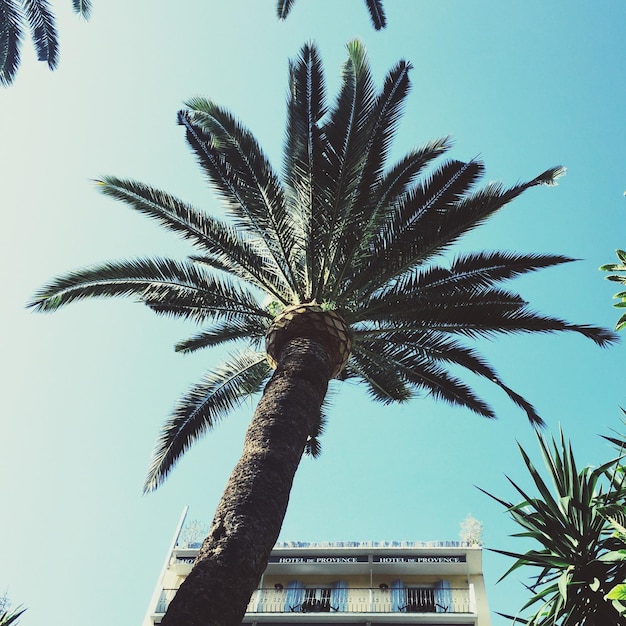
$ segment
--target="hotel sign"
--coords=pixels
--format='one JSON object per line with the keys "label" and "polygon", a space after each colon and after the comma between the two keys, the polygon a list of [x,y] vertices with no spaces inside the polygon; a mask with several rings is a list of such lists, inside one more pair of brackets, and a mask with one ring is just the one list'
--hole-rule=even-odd
{"label": "hotel sign", "polygon": [[[271,555],[268,562],[280,564],[339,564],[368,563],[368,555],[346,555],[342,556],[330,555],[305,555],[298,556],[289,556]],[[390,555],[373,555],[373,562],[387,564],[439,564],[466,563],[466,555],[394,555]]]}
{"label": "hotel sign", "polygon": [[287,556],[271,555],[269,559],[269,563],[288,564],[337,564],[368,563],[368,555],[337,556],[333,555],[313,555],[291,556]]}
{"label": "hotel sign", "polygon": [[466,562],[466,555],[430,555],[400,556],[388,555],[382,556],[378,555],[374,555],[373,560],[374,563],[394,564],[397,563],[409,563],[413,564],[420,563],[437,564],[462,563]]}

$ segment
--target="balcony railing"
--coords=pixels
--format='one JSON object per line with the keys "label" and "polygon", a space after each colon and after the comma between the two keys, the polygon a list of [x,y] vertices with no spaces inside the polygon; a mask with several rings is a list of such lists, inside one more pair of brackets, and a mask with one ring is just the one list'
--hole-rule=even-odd
{"label": "balcony railing", "polygon": [[[247,608],[247,614],[262,613],[367,613],[462,613],[471,614],[475,612],[471,588],[459,588],[447,589],[444,598],[440,597],[431,589],[405,589],[403,597],[393,596],[392,590],[376,588],[347,588],[347,597],[340,603],[333,606],[332,597],[327,594],[325,589],[318,590],[307,588],[306,597],[300,602],[292,603],[286,589],[264,588],[254,591]],[[170,602],[176,593],[176,589],[163,589],[155,613],[165,613]]]}

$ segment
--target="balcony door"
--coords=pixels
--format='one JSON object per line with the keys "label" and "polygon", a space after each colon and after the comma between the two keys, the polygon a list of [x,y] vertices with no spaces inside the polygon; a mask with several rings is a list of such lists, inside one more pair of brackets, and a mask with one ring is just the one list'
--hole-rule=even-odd
{"label": "balcony door", "polygon": [[331,608],[331,587],[309,588],[308,586],[305,590],[305,597],[301,607],[301,612],[330,612]]}

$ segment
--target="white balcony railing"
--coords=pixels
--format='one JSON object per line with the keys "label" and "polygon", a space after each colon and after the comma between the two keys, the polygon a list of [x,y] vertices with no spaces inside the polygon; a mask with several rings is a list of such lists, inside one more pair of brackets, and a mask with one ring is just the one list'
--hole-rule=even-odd
{"label": "white balcony railing", "polygon": [[[322,613],[326,612],[341,613],[457,613],[474,614],[475,604],[470,588],[456,588],[447,590],[445,603],[440,603],[436,593],[425,589],[423,593],[416,593],[417,590],[405,590],[406,594],[400,603],[397,597],[393,600],[391,590],[376,588],[351,588],[347,590],[347,599],[339,606],[333,606],[328,597],[318,594],[321,599],[311,600],[316,594],[309,594],[307,599],[298,604],[290,604],[287,589],[265,588],[254,591],[247,608],[247,614],[260,613]],[[155,608],[155,614],[165,613],[170,602],[176,593],[176,589],[164,589]]]}
{"label": "white balcony railing", "polygon": [[290,604],[286,589],[257,589],[253,594],[247,608],[248,613],[292,613],[307,612],[388,613],[396,612],[429,613],[443,612],[452,613],[472,613],[472,603],[469,588],[450,589],[447,593],[445,604],[440,604],[436,594],[431,590],[424,590],[423,594],[415,590],[405,590],[404,600],[393,599],[391,590],[376,588],[351,588],[347,590],[347,599],[341,607],[332,607],[332,602],[317,594],[322,599],[313,601],[308,599],[299,604]]}

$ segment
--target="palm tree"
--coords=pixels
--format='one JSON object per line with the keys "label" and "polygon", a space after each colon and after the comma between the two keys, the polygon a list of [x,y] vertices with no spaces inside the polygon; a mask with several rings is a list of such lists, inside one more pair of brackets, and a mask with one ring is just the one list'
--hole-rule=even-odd
{"label": "palm tree", "polygon": [[614,534],[610,514],[623,509],[626,492],[623,473],[619,470],[619,457],[595,468],[577,469],[571,446],[561,433],[559,443],[552,439],[550,445],[539,435],[538,440],[552,488],[544,480],[531,461],[527,453],[520,447],[521,453],[539,495],[533,496],[509,479],[514,488],[523,499],[518,504],[503,500],[485,492],[503,505],[523,531],[516,536],[532,539],[541,546],[522,553],[499,550],[494,551],[517,559],[502,578],[521,568],[529,566],[538,569],[538,573],[529,589],[533,595],[519,611],[535,606],[533,614],[526,618],[505,615],[519,623],[535,626],[585,626],[625,625],[626,617],[618,613],[607,595],[620,583],[626,580],[626,563],[621,539]]}
{"label": "palm tree", "polygon": [[156,312],[207,324],[201,332],[175,346],[181,353],[235,341],[247,345],[187,393],[162,429],[145,487],[149,491],[158,486],[188,447],[247,397],[264,389],[246,437],[243,454],[232,474],[194,568],[172,602],[163,625],[238,624],[280,531],[294,474],[304,451],[318,454],[322,404],[331,378],[360,380],[377,402],[405,402],[421,391],[489,418],[495,417],[492,408],[449,369],[457,365],[496,384],[539,426],[542,422],[532,405],[503,382],[494,369],[461,340],[517,332],[575,331],[604,346],[615,338],[611,332],[533,313],[519,296],[498,286],[509,278],[570,260],[562,256],[503,252],[462,254],[448,264],[440,257],[461,237],[532,186],[553,184],[563,168],[552,168],[530,181],[507,188],[497,182],[472,191],[484,168],[479,161],[447,160],[425,176],[423,170],[450,147],[449,139],[433,140],[385,169],[387,156],[409,87],[409,64],[401,60],[387,75],[381,90],[376,91],[362,44],[350,42],[339,94],[334,106],[327,106],[320,56],[314,45],[305,45],[290,67],[290,89],[283,178],[277,176],[254,138],[229,112],[204,98],[191,99],[177,117],[201,167],[224,202],[231,219],[223,222],[166,193],[134,181],[108,177],[98,181],[101,192],[124,202],[190,241],[199,251],[184,261],[160,258],[115,262],[69,273],[39,290],[30,306],[46,312],[87,297],[131,296]]}
{"label": "palm tree", "polygon": [[[381,0],[364,0],[370,15],[373,26],[377,30],[379,30],[386,27],[386,18]],[[280,19],[286,19],[295,1],[296,0],[278,0],[277,7],[277,14]]]}
{"label": "palm tree", "polygon": [[[609,281],[617,282],[623,285],[626,285],[626,256],[626,251],[617,249],[616,254],[620,263],[614,264],[606,264],[601,266],[599,270],[614,272],[622,272],[622,274],[612,274],[606,277]],[[621,300],[613,306],[619,308],[626,308],[626,291],[623,291],[615,294],[614,298]],[[624,313],[617,322],[615,329],[618,331],[626,328],[626,313]]]}
{"label": "palm tree", "polygon": [[[48,0],[0,0],[0,84],[7,86],[13,82],[20,62],[20,46],[25,25],[29,25],[39,61],[46,61],[50,69],[54,70],[58,63],[59,46],[54,16],[51,10]],[[86,19],[90,17],[91,7],[91,0],[72,0],[74,12]]]}

